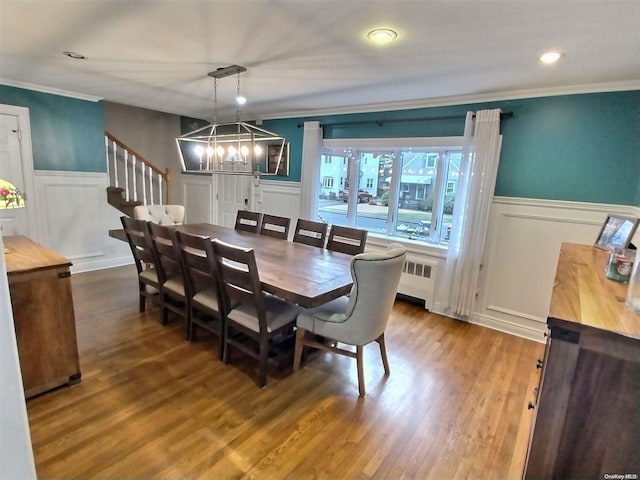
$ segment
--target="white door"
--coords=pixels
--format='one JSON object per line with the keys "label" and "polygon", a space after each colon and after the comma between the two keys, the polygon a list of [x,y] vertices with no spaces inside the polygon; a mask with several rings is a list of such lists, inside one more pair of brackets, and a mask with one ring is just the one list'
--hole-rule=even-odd
{"label": "white door", "polygon": [[252,185],[253,177],[248,175],[217,175],[218,179],[218,209],[217,224],[229,227],[234,227],[236,215],[239,209],[247,209],[252,210],[254,205],[253,200],[253,190]]}
{"label": "white door", "polygon": [[[18,117],[13,115],[0,114],[0,177],[16,186],[22,192],[26,195],[25,204],[30,200],[30,192],[26,192],[20,143],[20,132],[19,128]],[[29,235],[29,231],[27,217],[27,208],[13,208],[15,209],[0,210],[0,224],[2,227],[3,236],[12,235]]]}

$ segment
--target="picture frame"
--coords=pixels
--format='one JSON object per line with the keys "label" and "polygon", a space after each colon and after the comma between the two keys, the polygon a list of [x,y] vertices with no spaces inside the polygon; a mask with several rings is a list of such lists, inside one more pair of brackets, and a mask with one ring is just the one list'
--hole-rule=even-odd
{"label": "picture frame", "polygon": [[[282,176],[289,176],[289,143],[285,143],[283,147],[281,142],[277,144],[269,144],[266,148],[266,173],[271,175]],[[279,157],[282,149],[282,158]],[[280,163],[277,163],[280,158]]]}
{"label": "picture frame", "polygon": [[621,216],[614,214],[608,214],[598,236],[594,246],[602,249],[609,250],[617,248],[627,249],[636,231],[640,219],[632,217]]}

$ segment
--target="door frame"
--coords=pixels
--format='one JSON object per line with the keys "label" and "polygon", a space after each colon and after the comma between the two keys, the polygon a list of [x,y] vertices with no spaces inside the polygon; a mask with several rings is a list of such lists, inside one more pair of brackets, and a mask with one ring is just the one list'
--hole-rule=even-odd
{"label": "door frame", "polygon": [[29,108],[4,104],[0,104],[0,114],[7,115],[16,116],[18,121],[20,153],[22,162],[22,167],[24,179],[25,209],[27,220],[28,237],[37,242],[41,241],[37,224],[37,208],[34,181],[34,174],[33,157],[31,137]]}

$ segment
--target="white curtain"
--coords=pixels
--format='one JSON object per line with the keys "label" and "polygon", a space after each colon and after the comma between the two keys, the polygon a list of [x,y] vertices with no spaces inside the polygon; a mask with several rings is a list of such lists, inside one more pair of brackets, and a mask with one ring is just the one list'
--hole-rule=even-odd
{"label": "white curtain", "polygon": [[500,126],[500,109],[478,111],[475,115],[471,112],[467,113],[465,128],[465,145],[463,151],[457,196],[454,208],[452,223],[452,231],[447,255],[443,285],[445,289],[444,304],[441,309],[445,315],[468,321],[473,313],[479,275],[483,260],[490,209],[493,197],[501,147]]}
{"label": "white curtain", "polygon": [[303,144],[302,151],[301,188],[302,193],[301,197],[300,218],[312,220],[316,220],[320,183],[320,161],[322,145],[322,128],[319,122],[315,121],[304,122]]}

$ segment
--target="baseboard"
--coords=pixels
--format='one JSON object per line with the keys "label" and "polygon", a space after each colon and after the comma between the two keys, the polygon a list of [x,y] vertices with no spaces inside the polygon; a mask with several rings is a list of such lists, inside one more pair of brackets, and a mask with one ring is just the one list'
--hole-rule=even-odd
{"label": "baseboard", "polygon": [[75,262],[71,269],[72,274],[74,274],[98,270],[134,264],[131,255],[127,255],[129,256],[114,257],[106,259],[103,258],[95,260],[81,261],[73,261]]}
{"label": "baseboard", "polygon": [[529,327],[518,324],[494,317],[483,315],[474,314],[470,322],[471,323],[498,331],[541,343],[545,343],[546,341],[544,334],[546,331],[546,324],[541,322],[539,329]]}

